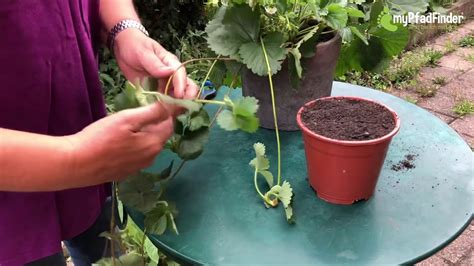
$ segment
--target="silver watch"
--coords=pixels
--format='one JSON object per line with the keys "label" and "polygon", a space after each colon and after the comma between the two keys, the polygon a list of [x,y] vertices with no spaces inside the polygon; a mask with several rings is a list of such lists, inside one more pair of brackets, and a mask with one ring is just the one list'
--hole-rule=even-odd
{"label": "silver watch", "polygon": [[148,32],[145,28],[139,21],[131,19],[126,19],[117,23],[110,31],[108,35],[107,44],[107,45],[112,52],[115,41],[116,38],[119,33],[128,28],[135,28],[139,30],[147,36],[149,36]]}

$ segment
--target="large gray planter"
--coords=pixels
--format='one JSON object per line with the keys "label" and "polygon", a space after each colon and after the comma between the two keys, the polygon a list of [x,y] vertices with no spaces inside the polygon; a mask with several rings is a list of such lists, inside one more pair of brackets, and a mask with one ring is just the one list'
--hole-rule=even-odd
{"label": "large gray planter", "polygon": [[[330,96],[334,74],[341,45],[341,37],[337,35],[328,41],[318,44],[316,50],[316,54],[313,58],[302,59],[302,64],[304,71],[304,75],[299,88],[293,88],[289,79],[287,60],[283,63],[282,68],[277,74],[273,76],[273,83],[275,91],[275,99],[276,103],[279,129],[283,130],[292,131],[299,129],[296,120],[296,114],[300,107],[311,100],[323,97]],[[264,128],[274,129],[273,113],[271,102],[271,95],[267,76],[262,77],[254,74],[248,69],[243,74],[243,94],[246,96],[255,96],[259,101],[260,107],[258,113],[260,120],[260,126]]]}

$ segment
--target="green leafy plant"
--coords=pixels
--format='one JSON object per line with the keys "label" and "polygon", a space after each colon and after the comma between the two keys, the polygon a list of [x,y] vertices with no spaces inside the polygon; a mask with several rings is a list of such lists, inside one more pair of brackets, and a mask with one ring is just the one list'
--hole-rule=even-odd
{"label": "green leafy plant", "polygon": [[443,57],[444,53],[441,51],[436,50],[432,49],[429,49],[425,51],[425,55],[427,59],[427,64],[430,66],[437,66],[440,59]]}
{"label": "green leafy plant", "polygon": [[294,86],[304,74],[304,70],[300,60],[315,56],[315,45],[319,42],[330,39],[335,34],[339,34],[344,42],[337,70],[339,76],[351,69],[360,70],[375,70],[383,65],[394,56],[401,52],[408,42],[408,30],[403,27],[396,27],[395,31],[390,31],[380,26],[378,18],[386,6],[387,12],[402,13],[407,10],[426,10],[428,2],[424,0],[408,1],[397,0],[387,1],[378,0],[372,1],[359,0],[341,1],[325,0],[299,1],[256,1],[230,0],[222,1],[214,0],[209,1],[209,5],[215,8],[215,15],[205,28],[208,35],[207,40],[210,48],[218,55],[233,58],[242,63],[254,73],[261,76],[266,75],[265,58],[261,48],[265,46],[268,53],[268,59],[273,75],[280,70],[285,59],[289,62],[290,77]]}
{"label": "green leafy plant", "polygon": [[[152,104],[157,101],[180,106],[186,109],[186,113],[177,117],[174,135],[168,141],[165,147],[177,155],[182,161],[174,171],[173,162],[159,173],[154,173],[143,171],[131,176],[119,184],[118,189],[120,199],[128,206],[138,210],[145,214],[145,229],[148,233],[162,235],[168,228],[178,235],[178,229],[175,223],[176,208],[162,197],[168,184],[179,172],[187,161],[196,159],[200,156],[209,137],[209,130],[215,120],[222,129],[229,131],[241,130],[252,134],[258,129],[259,121],[256,115],[258,108],[258,101],[252,97],[244,97],[234,100],[226,95],[222,100],[208,100],[199,98],[203,88],[204,84],[195,100],[176,99],[167,95],[168,89],[173,76],[171,76],[163,93],[153,91],[157,86],[155,79],[146,79],[136,84],[127,82],[123,91],[115,99],[115,111]],[[265,46],[262,39],[262,49],[265,56],[274,110],[278,156],[278,171],[277,182],[273,185],[273,175],[268,171],[269,163],[261,149],[256,150],[258,157],[250,162],[256,169],[256,173],[265,176],[269,182],[272,177],[271,185],[264,195],[256,184],[256,189],[267,207],[275,207],[282,201],[288,222],[292,220],[293,211],[291,207],[292,191],[290,184],[286,181],[281,182],[281,164],[280,145],[274,98],[270,64]],[[211,120],[203,105],[212,104],[221,106],[219,110]],[[206,75],[206,79],[210,76],[214,63]],[[201,59],[193,59],[182,64],[199,61]],[[262,147],[263,143],[256,146],[254,147]],[[214,58],[215,62],[220,58]],[[253,181],[256,182],[256,175]]]}
{"label": "green leafy plant", "polygon": [[439,88],[439,86],[438,85],[426,84],[419,84],[415,89],[418,94],[420,94],[421,97],[431,97],[435,96]]}
{"label": "green leafy plant", "polygon": [[433,84],[439,85],[442,86],[446,84],[446,78],[443,76],[438,76],[432,79]]}
{"label": "green leafy plant", "polygon": [[460,47],[464,47],[468,48],[469,47],[473,47],[474,45],[474,34],[471,33],[471,34],[462,38],[458,43],[458,44]]}
{"label": "green leafy plant", "polygon": [[464,99],[455,104],[453,111],[457,114],[461,116],[469,115],[474,113],[474,102],[468,99]]}

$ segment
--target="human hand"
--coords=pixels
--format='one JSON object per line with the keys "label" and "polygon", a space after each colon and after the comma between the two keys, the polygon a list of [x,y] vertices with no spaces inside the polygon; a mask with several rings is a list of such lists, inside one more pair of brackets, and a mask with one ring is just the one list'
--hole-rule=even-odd
{"label": "human hand", "polygon": [[175,108],[161,103],[156,103],[149,106],[133,109],[128,109],[102,119],[90,125],[77,134],[67,137],[72,146],[73,168],[73,173],[79,176],[88,176],[92,180],[83,180],[86,185],[98,184],[115,180],[119,180],[144,168],[150,166],[157,154],[162,150],[164,145],[172,134]]}
{"label": "human hand", "polygon": [[172,74],[176,71],[172,81],[173,91],[173,96],[179,98],[192,99],[197,96],[198,88],[194,82],[186,76],[186,71],[184,67],[180,67],[181,63],[175,55],[169,52],[158,43],[152,39],[148,37],[138,30],[131,28],[120,33],[116,38],[114,47],[115,55],[119,66],[126,78],[133,82],[144,79],[144,77],[151,76],[158,78],[158,90],[163,92],[168,79]]}

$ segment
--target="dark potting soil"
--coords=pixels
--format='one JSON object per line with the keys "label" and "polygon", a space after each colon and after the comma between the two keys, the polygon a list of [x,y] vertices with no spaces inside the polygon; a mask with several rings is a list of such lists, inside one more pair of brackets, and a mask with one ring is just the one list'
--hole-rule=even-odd
{"label": "dark potting soil", "polygon": [[413,162],[417,155],[411,154],[407,154],[409,155],[406,155],[404,160],[399,161],[397,164],[393,164],[391,168],[394,171],[399,171],[408,169],[412,169],[416,167],[414,163]]}
{"label": "dark potting soil", "polygon": [[388,134],[395,128],[395,121],[389,110],[377,104],[369,102],[351,99],[330,99],[319,101],[315,105],[305,109],[302,114],[301,118],[304,125],[317,134],[334,139],[354,141],[375,139]]}

